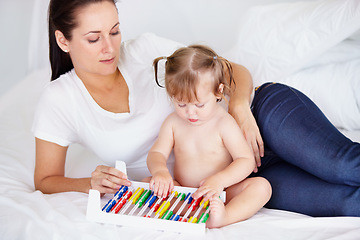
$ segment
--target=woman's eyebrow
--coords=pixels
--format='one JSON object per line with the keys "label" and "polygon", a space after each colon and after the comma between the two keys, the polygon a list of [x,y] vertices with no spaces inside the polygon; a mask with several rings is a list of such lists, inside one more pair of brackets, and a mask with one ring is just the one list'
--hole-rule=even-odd
{"label": "woman's eyebrow", "polygon": [[117,22],[111,29],[113,29],[119,25],[121,23]]}
{"label": "woman's eyebrow", "polygon": [[84,36],[85,36],[92,33],[100,33],[102,31],[90,31],[84,34]]}
{"label": "woman's eyebrow", "polygon": [[[84,36],[85,36],[92,33],[99,33],[102,31],[96,30],[94,31],[90,31],[84,34]],[[119,25],[119,22],[118,22],[110,29],[113,29]]]}

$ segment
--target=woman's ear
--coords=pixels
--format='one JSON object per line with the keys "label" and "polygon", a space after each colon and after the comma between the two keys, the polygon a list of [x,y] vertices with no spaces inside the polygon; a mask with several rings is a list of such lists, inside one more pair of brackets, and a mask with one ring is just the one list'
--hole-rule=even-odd
{"label": "woman's ear", "polygon": [[56,40],[58,45],[64,52],[68,53],[69,51],[69,42],[65,37],[61,31],[57,30],[56,29],[55,34]]}

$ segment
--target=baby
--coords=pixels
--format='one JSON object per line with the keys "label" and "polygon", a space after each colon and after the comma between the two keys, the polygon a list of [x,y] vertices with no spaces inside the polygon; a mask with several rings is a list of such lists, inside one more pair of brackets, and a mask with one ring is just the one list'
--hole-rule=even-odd
{"label": "baby", "polygon": [[[233,81],[231,64],[225,59],[219,56],[210,48],[200,45],[195,45],[179,49],[166,59],[165,72],[165,86],[168,94],[174,104],[175,112],[169,115],[163,123],[158,137],[148,155],[147,164],[152,177],[150,181],[150,189],[154,191],[155,195],[164,197],[177,185],[199,188],[192,196],[196,199],[203,196],[205,201],[210,200],[210,216],[206,224],[208,228],[220,227],[247,219],[256,213],[271,197],[271,187],[267,180],[259,177],[247,178],[255,166],[255,160],[249,146],[236,122],[232,117],[218,102],[225,98],[224,94],[231,94],[230,85]],[[175,155],[174,180],[169,172],[166,163],[172,149]],[[226,206],[219,198],[220,193],[225,189],[227,196]],[[165,58],[161,57],[154,60],[155,75],[157,83],[157,66],[159,61]]]}

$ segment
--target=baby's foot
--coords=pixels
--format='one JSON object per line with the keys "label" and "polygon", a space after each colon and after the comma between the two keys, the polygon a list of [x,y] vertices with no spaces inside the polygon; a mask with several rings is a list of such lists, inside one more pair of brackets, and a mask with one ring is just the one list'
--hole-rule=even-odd
{"label": "baby's foot", "polygon": [[209,228],[218,228],[224,226],[226,221],[226,211],[224,203],[217,197],[213,197],[210,202],[210,214],[208,219],[206,222],[206,227]]}

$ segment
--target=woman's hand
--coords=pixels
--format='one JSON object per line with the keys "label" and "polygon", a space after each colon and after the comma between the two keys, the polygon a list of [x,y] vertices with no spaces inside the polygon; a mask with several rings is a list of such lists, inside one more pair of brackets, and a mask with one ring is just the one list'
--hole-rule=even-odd
{"label": "woman's hand", "polygon": [[130,186],[132,184],[131,183],[127,178],[126,174],[115,168],[101,165],[96,167],[95,171],[92,172],[91,179],[91,189],[93,189],[98,190],[101,194],[110,193],[116,193],[122,185]]}
{"label": "woman's hand", "polygon": [[192,197],[195,199],[197,199],[203,196],[204,203],[208,200],[212,199],[212,197],[219,197],[224,188],[221,184],[221,180],[220,182],[219,179],[214,176],[210,176],[210,177],[203,179],[200,183],[200,187],[193,193]]}
{"label": "woman's hand", "polygon": [[173,190],[174,186],[174,182],[168,170],[163,170],[156,172],[152,178],[151,179],[149,184],[150,190],[152,190],[154,191],[154,195],[159,197],[159,198],[163,197],[163,198],[167,196],[169,192],[171,192]]}
{"label": "woman's hand", "polygon": [[235,84],[233,84],[231,98],[229,104],[229,112],[234,118],[240,127],[246,139],[254,154],[256,165],[254,172],[257,172],[257,168],[261,165],[261,158],[264,154],[263,141],[259,129],[250,109],[251,94],[253,93],[253,85],[252,78],[250,73],[245,67],[235,63],[231,63]]}
{"label": "woman's hand", "polygon": [[229,107],[229,112],[234,118],[240,127],[242,131],[244,136],[251,148],[254,154],[256,163],[255,167],[254,172],[257,172],[259,167],[261,166],[261,159],[264,155],[264,144],[258,127],[255,119],[251,111],[249,106],[238,106]]}

